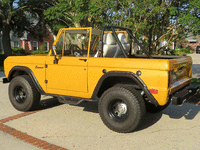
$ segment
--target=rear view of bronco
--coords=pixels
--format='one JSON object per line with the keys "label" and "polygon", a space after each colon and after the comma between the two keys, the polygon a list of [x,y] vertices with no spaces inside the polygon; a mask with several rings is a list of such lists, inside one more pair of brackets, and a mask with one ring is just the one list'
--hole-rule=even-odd
{"label": "rear view of bronco", "polygon": [[59,102],[75,105],[77,105],[83,101],[98,101],[98,107],[100,116],[105,125],[110,129],[117,132],[124,133],[132,132],[138,127],[146,111],[154,113],[161,111],[167,107],[171,103],[176,105],[180,105],[185,101],[190,99],[198,92],[199,86],[191,84],[191,73],[192,61],[191,57],[185,56],[154,56],[148,53],[144,48],[132,34],[131,30],[127,28],[112,26],[106,26],[100,31],[90,27],[84,28],[64,28],[60,30],[54,43],[53,47],[47,55],[12,56],[7,58],[4,63],[4,67],[6,78],[3,79],[4,84],[10,82],[9,87],[9,97],[12,104],[17,110],[24,111],[34,110],[39,104],[41,95],[50,95],[58,98]]}

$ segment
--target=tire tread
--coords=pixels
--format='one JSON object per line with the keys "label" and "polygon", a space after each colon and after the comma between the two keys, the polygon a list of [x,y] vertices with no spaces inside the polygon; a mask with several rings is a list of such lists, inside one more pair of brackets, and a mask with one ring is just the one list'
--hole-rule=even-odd
{"label": "tire tread", "polygon": [[[139,94],[137,90],[136,90],[132,87],[127,87],[123,86],[119,85],[121,86],[116,86],[112,87],[104,92],[101,97],[99,103],[99,113],[102,120],[107,127],[112,130],[116,132],[123,133],[127,133],[131,132],[138,127],[138,126],[141,122],[143,117],[144,117],[145,113],[145,106],[144,101],[140,95]],[[101,109],[102,98],[103,100],[105,96],[110,92],[116,91],[114,90],[119,90],[123,92],[125,94],[127,94],[131,96],[131,99],[136,99],[137,103],[138,103],[138,107],[137,110],[141,111],[137,113],[140,115],[138,115],[136,120],[132,121],[132,126],[126,129],[122,128],[123,129],[117,129],[112,126],[104,117],[102,114],[103,114],[103,109]],[[132,105],[135,105],[136,102],[134,101],[132,101]]]}

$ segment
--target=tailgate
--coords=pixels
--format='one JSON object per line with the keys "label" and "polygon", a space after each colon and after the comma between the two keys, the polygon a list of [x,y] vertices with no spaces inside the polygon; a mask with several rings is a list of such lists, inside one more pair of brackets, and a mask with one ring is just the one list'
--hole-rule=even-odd
{"label": "tailgate", "polygon": [[191,79],[191,74],[192,62],[192,58],[189,56],[183,56],[175,59],[171,59],[170,62],[170,71],[169,82],[170,94],[171,94],[185,86],[189,84]]}

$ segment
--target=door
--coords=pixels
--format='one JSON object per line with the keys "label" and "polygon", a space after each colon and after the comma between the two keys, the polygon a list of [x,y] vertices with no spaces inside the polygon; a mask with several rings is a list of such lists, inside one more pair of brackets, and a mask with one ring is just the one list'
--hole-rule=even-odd
{"label": "door", "polygon": [[88,91],[87,80],[88,52],[90,41],[90,36],[91,34],[90,29],[81,29],[75,28],[77,29],[72,29],[68,28],[70,29],[63,29],[57,34],[58,39],[56,39],[53,45],[55,45],[56,49],[55,50],[56,56],[58,61],[55,64],[54,60],[55,60],[54,56],[49,55],[46,59],[46,84],[47,92],[51,94],[65,95],[74,96],[78,96],[82,97],[80,93],[87,93]]}
{"label": "door", "polygon": [[46,62],[47,66],[46,70],[47,90],[48,92],[54,90],[61,90],[79,92],[87,92],[87,58],[81,57],[64,57],[66,56],[61,57],[58,61],[58,64],[53,64],[54,60],[54,57],[52,56],[48,56]]}

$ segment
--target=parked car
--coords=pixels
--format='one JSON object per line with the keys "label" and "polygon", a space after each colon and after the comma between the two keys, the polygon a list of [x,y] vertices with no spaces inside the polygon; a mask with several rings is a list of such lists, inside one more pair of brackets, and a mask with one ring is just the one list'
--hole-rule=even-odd
{"label": "parked car", "polygon": [[200,46],[197,46],[196,51],[197,55],[198,54],[200,53]]}

